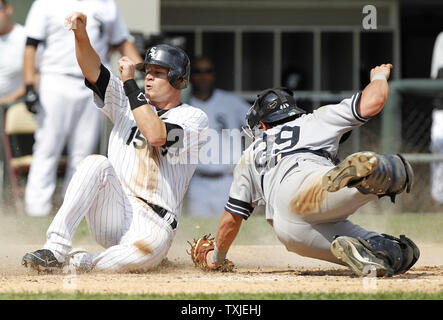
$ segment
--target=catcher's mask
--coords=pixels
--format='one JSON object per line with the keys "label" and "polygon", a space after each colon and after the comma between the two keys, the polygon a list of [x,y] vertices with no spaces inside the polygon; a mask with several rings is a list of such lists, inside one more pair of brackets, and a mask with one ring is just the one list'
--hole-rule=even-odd
{"label": "catcher's mask", "polygon": [[188,56],[182,49],[166,44],[161,44],[154,46],[147,50],[144,61],[136,65],[137,70],[145,71],[148,64],[153,64],[168,68],[168,80],[172,87],[179,90],[186,88],[188,85],[190,73],[190,61]]}
{"label": "catcher's mask", "polygon": [[265,123],[272,123],[297,115],[306,114],[306,111],[298,107],[292,91],[283,87],[281,88],[275,88],[264,90],[257,95],[257,98],[252,106],[249,110],[246,116],[246,121],[250,130],[252,130],[261,120]]}

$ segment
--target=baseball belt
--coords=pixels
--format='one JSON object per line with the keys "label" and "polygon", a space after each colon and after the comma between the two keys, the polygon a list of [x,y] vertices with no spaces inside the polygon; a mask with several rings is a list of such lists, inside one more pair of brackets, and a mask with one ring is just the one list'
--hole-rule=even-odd
{"label": "baseball belt", "polygon": [[171,214],[168,215],[171,217],[166,217],[169,212],[165,209],[157,205],[150,203],[144,199],[139,197],[136,197],[145,203],[152,208],[154,212],[162,218],[166,220],[170,225],[173,230],[176,229],[176,228],[178,224],[177,220],[174,218],[172,220],[169,218],[174,216]]}
{"label": "baseball belt", "polygon": [[201,177],[207,178],[211,178],[215,179],[216,178],[220,178],[225,176],[225,173],[221,172],[213,172],[215,173],[207,172],[197,171],[195,174]]}

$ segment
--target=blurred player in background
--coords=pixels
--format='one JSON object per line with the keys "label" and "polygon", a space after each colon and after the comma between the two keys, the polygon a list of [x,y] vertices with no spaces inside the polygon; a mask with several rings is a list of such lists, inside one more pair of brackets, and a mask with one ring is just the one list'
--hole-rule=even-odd
{"label": "blurred player in background", "polygon": [[[74,39],[64,27],[64,20],[69,13],[76,11],[83,11],[88,17],[88,33],[92,44],[104,65],[109,67],[107,56],[110,46],[116,47],[121,54],[129,57],[136,62],[141,62],[142,58],[133,44],[128,41],[128,31],[113,0],[65,0],[61,1],[45,0],[35,0],[27,16],[25,26],[27,38],[24,59],[24,78],[26,86],[25,103],[31,112],[35,113],[38,125],[33,152],[33,159],[28,178],[25,194],[26,213],[30,216],[45,216],[51,213],[52,205],[52,198],[56,185],[56,172],[60,157],[66,143],[68,159],[64,186],[65,190],[79,162],[88,155],[95,151],[99,140],[102,115],[94,107],[92,93],[84,86],[84,78],[76,60]],[[39,70],[36,67],[38,55]],[[39,71],[40,80],[35,77]]]}
{"label": "blurred player in background", "polygon": [[8,104],[13,102],[24,95],[25,91],[22,74],[23,62],[23,56],[26,38],[24,28],[19,24],[14,24],[11,19],[13,8],[6,0],[0,0],[0,51],[1,55],[0,64],[0,105]]}
{"label": "blurred player in background", "polygon": [[242,149],[240,134],[241,128],[244,124],[244,115],[250,107],[248,103],[236,95],[215,87],[216,75],[214,65],[210,58],[203,56],[194,58],[191,62],[191,74],[192,94],[189,103],[193,106],[200,108],[208,115],[210,132],[203,154],[204,158],[200,159],[199,164],[191,181],[187,195],[187,214],[193,216],[212,216],[218,214],[219,208],[223,206],[227,199],[220,196],[228,194],[232,179],[232,172],[234,167],[241,155]]}
{"label": "blurred player in background", "polygon": [[[432,113],[431,138],[431,152],[437,154],[443,154],[443,94],[440,94],[434,101],[434,109]],[[431,195],[433,199],[443,205],[443,162],[432,162],[431,167]],[[437,37],[435,41],[434,46],[431,67],[431,79],[443,79],[443,31]]]}

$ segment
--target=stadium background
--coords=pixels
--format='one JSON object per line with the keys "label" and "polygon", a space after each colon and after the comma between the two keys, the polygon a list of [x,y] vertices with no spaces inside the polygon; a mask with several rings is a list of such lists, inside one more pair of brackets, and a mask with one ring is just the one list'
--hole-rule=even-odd
{"label": "stadium background", "polygon": [[[378,281],[378,292],[390,291],[438,293],[435,297],[441,299],[443,243],[442,207],[431,199],[429,190],[430,142],[430,116],[434,100],[443,84],[429,79],[434,40],[443,27],[443,4],[441,0],[328,1],[266,0],[115,0],[140,50],[159,41],[169,41],[183,46],[190,56],[203,53],[212,56],[216,60],[217,86],[237,93],[251,102],[257,92],[267,87],[287,84],[288,79],[300,78],[296,89],[299,105],[311,111],[323,104],[338,101],[363,88],[367,82],[370,68],[381,63],[392,62],[394,66],[391,82],[391,97],[384,111],[359,130],[355,130],[341,148],[341,158],[357,150],[369,149],[379,152],[404,152],[412,160],[417,179],[412,195],[400,195],[393,206],[387,197],[362,208],[350,219],[366,228],[397,235],[404,233],[418,242],[423,253],[416,268],[406,275]],[[214,233],[218,224],[219,215],[209,219],[183,218],[168,258],[172,263],[149,274],[111,275],[77,275],[77,291],[73,291],[66,275],[30,276],[19,264],[24,252],[40,248],[51,217],[36,220],[22,215],[12,204],[6,165],[3,161],[0,167],[0,244],[0,298],[88,298],[77,293],[117,294],[119,298],[129,298],[123,294],[208,293],[285,293],[276,299],[291,299],[287,292],[333,292],[325,299],[342,298],[341,292],[376,292],[366,290],[361,279],[351,277],[348,270],[320,261],[303,257],[287,252],[264,219],[256,214],[245,223],[229,255],[239,268],[233,275],[203,273],[195,269],[186,251],[186,241],[205,233]],[[90,250],[102,250],[95,244],[83,220],[74,240],[74,245]],[[363,7],[369,3],[377,8],[377,30],[362,29]],[[23,25],[32,0],[9,0],[15,8],[14,20]],[[105,153],[108,125],[103,132],[99,153]],[[243,294],[226,296],[235,299],[248,297]],[[416,297],[415,293],[411,296],[399,295],[387,298]],[[141,298],[159,299],[154,295]],[[307,298],[324,298],[316,295]],[[72,295],[58,295],[65,292]],[[54,292],[54,296],[44,294]]]}
{"label": "stadium background", "polygon": [[[259,91],[268,87],[285,85],[296,89],[299,105],[308,110],[312,110],[324,104],[335,102],[349,96],[355,91],[363,89],[368,82],[369,71],[373,66],[387,62],[393,63],[394,67],[391,79],[391,87],[398,98],[393,101],[392,96],[384,111],[362,128],[354,131],[349,139],[341,147],[340,158],[358,150],[373,150],[379,152],[400,152],[409,154],[417,176],[413,197],[400,197],[395,206],[388,206],[390,211],[429,212],[440,211],[440,206],[431,199],[429,190],[430,138],[431,113],[438,90],[427,90],[434,40],[443,27],[443,2],[436,0],[387,0],[371,2],[377,9],[376,29],[365,30],[361,24],[365,15],[362,10],[368,1],[334,1],[316,0],[312,1],[282,0],[275,1],[257,0],[220,0],[214,1],[192,0],[153,0],[147,1],[115,0],[138,48],[141,52],[154,43],[165,41],[184,47],[190,56],[204,53],[214,58],[217,75],[217,87],[235,92],[251,102]],[[32,0],[10,0],[14,8],[14,21],[23,24]],[[3,202],[8,203],[9,194],[7,169],[2,151],[1,183]],[[98,152],[105,154],[110,123],[104,129]],[[403,84],[406,80],[409,84],[406,89]]]}

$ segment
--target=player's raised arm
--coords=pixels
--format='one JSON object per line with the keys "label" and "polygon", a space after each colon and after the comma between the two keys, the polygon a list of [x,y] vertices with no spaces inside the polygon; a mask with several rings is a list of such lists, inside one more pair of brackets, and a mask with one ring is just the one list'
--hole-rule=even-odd
{"label": "player's raised arm", "polygon": [[390,75],[390,71],[393,67],[392,64],[383,64],[372,69],[370,73],[370,77],[371,81],[362,92],[359,108],[360,115],[363,117],[371,117],[377,115],[383,108],[385,104],[389,97],[389,86],[387,81]]}
{"label": "player's raised arm", "polygon": [[129,100],[134,117],[138,127],[143,136],[148,140],[151,145],[156,146],[161,146],[165,144],[167,136],[166,125],[148,105],[146,98],[142,91],[138,87],[134,79],[136,67],[136,65],[132,60],[127,57],[122,57],[118,62],[121,80],[124,84],[124,88]]}
{"label": "player's raised arm", "polygon": [[66,29],[73,30],[75,37],[75,41],[76,55],[78,63],[80,67],[85,78],[91,83],[95,84],[99,76],[101,63],[99,56],[93,48],[91,44],[86,30],[87,18],[85,14],[78,12],[74,12],[66,17],[65,23]]}

